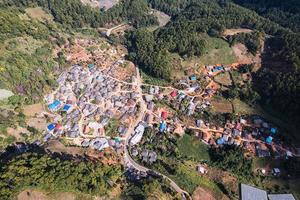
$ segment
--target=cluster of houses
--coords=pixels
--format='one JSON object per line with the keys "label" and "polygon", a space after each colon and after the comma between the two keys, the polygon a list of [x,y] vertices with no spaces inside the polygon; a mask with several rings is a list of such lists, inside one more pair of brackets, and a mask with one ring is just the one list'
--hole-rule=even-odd
{"label": "cluster of houses", "polygon": [[62,72],[57,80],[59,87],[51,94],[45,97],[51,117],[51,122],[48,126],[44,139],[45,142],[54,137],[58,137],[64,135],[69,138],[99,138],[95,141],[91,141],[88,145],[86,140],[82,142],[82,146],[88,146],[99,150],[107,147],[108,142],[104,142],[104,139],[98,139],[105,136],[105,130],[110,123],[112,119],[118,120],[120,122],[117,130],[120,136],[125,134],[131,119],[136,115],[138,106],[137,102],[138,94],[135,90],[135,86],[129,83],[120,82],[110,76],[111,69],[118,65],[120,61],[116,61],[110,68],[101,69],[90,63],[85,67],[78,65],[72,66],[69,70]]}
{"label": "cluster of houses", "polygon": [[292,149],[289,147],[284,145],[280,139],[278,132],[278,129],[259,117],[254,116],[246,119],[240,118],[239,121],[227,121],[224,128],[213,126],[201,120],[196,120],[195,125],[200,131],[196,133],[202,140],[208,144],[215,146],[230,145],[235,145],[242,146],[250,152],[259,157],[268,157],[272,155],[276,158],[283,157],[293,157]]}
{"label": "cluster of houses", "polygon": [[144,150],[140,153],[139,152],[137,149],[138,148],[132,148],[131,151],[131,155],[135,157],[138,156],[141,158],[142,162],[151,164],[155,162],[157,160],[157,156],[156,152],[152,151],[146,149]]}

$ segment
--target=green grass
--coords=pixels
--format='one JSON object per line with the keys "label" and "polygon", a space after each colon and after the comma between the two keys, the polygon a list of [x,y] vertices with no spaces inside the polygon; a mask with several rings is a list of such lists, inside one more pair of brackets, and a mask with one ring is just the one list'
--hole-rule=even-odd
{"label": "green grass", "polygon": [[206,51],[199,59],[199,64],[206,65],[211,65],[219,63],[224,64],[231,64],[235,62],[236,60],[236,58],[232,50],[227,42],[219,38],[206,37],[207,44],[206,47]]}
{"label": "green grass", "polygon": [[206,160],[206,161],[210,160],[208,152],[208,147],[197,138],[193,136],[187,135],[189,134],[184,134],[184,136],[178,140],[178,147],[180,154],[182,154],[184,156],[195,159],[197,161]]}
{"label": "green grass", "polygon": [[214,38],[207,36],[202,36],[205,38],[206,42],[206,50],[203,54],[202,56],[198,57],[194,56],[190,58],[186,59],[181,63],[184,68],[193,67],[197,64],[198,64],[198,66],[210,65],[219,64],[231,64],[237,61],[233,51],[232,50],[227,42],[219,38]]}
{"label": "green grass", "polygon": [[199,175],[199,174],[194,167],[193,163],[185,162],[185,163],[177,165],[176,170],[176,175],[171,176],[171,177],[178,185],[186,190],[190,193],[193,193],[198,186],[202,187],[203,188],[212,192],[216,198],[217,199],[221,199],[223,195],[223,194],[215,183],[206,178]]}
{"label": "green grass", "polygon": [[116,119],[112,119],[108,125],[106,129],[105,127],[106,133],[105,131],[106,136],[115,137],[117,136],[117,131],[118,127],[120,124],[119,120]]}

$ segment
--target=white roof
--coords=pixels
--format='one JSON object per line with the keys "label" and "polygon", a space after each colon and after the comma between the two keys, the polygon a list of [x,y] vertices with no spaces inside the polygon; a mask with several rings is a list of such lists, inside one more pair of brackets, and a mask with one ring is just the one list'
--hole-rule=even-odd
{"label": "white roof", "polygon": [[269,200],[295,200],[294,196],[291,194],[271,194],[267,196],[269,197]]}
{"label": "white roof", "polygon": [[280,169],[279,168],[275,168],[273,169],[275,173],[280,173]]}
{"label": "white roof", "polygon": [[130,144],[133,145],[134,145],[140,142],[142,138],[143,134],[143,132],[136,132],[132,138],[130,140]]}

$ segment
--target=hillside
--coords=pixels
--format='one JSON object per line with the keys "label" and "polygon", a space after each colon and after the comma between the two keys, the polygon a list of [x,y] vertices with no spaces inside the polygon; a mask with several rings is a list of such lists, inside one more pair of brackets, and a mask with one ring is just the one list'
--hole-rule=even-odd
{"label": "hillside", "polygon": [[299,168],[300,122],[300,6],[298,1],[259,0],[101,0],[2,0],[0,4],[0,193],[0,199],[80,199],[202,199],[202,194],[209,199],[238,199],[241,194],[239,187],[241,183],[259,187],[269,194],[292,193],[296,198],[300,198],[299,182],[300,174]]}

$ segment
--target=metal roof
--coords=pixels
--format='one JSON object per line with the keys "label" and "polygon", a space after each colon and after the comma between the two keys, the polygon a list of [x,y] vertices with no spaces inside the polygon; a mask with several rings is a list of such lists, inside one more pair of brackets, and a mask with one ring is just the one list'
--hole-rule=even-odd
{"label": "metal roof", "polygon": [[272,194],[268,195],[269,200],[295,200],[294,196],[291,194]]}
{"label": "metal roof", "polygon": [[268,200],[267,196],[267,192],[263,190],[247,185],[243,184],[241,184],[241,200]]}

